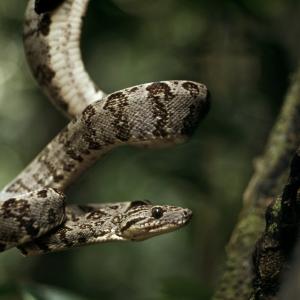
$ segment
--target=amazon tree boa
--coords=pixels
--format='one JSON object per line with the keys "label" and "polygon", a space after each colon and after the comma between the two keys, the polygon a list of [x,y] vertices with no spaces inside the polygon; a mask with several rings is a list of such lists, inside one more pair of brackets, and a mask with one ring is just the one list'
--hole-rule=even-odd
{"label": "amazon tree boa", "polygon": [[68,249],[74,247],[94,243],[112,241],[142,240],[180,228],[190,220],[192,213],[189,209],[167,205],[154,205],[147,201],[138,201],[102,204],[78,205],[65,205],[63,192],[84,171],[106,153],[116,147],[123,145],[145,146],[152,147],[171,145],[185,141],[193,132],[200,120],[207,114],[209,106],[208,89],[202,84],[190,81],[164,81],[143,84],[121,90],[107,95],[94,84],[85,69],[81,58],[80,40],[82,17],[85,13],[88,0],[30,0],[26,12],[24,31],[24,42],[26,55],[33,74],[40,86],[49,98],[71,121],[12,182],[3,189],[0,201],[0,252],[16,246],[26,255],[32,255]]}

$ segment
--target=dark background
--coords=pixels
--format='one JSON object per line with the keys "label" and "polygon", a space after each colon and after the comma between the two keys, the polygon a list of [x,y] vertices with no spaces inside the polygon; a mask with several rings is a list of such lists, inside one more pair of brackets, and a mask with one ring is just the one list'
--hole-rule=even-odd
{"label": "dark background", "polygon": [[[94,80],[108,93],[133,85],[157,80],[186,79],[204,82],[212,93],[212,107],[208,116],[200,126],[193,138],[183,145],[161,150],[147,150],[125,147],[114,151],[99,162],[75,183],[68,193],[68,200],[75,203],[121,201],[149,199],[156,203],[166,203],[192,208],[194,215],[191,224],[182,230],[139,243],[111,243],[85,247],[65,252],[30,258],[24,258],[14,249],[0,255],[0,299],[50,300],[85,299],[176,300],[207,299],[211,296],[224,262],[225,254],[224,248],[236,221],[242,201],[242,195],[253,169],[253,159],[262,151],[269,131],[278,113],[292,74],[297,65],[299,49],[299,34],[300,2],[295,0],[230,0],[226,1],[178,0],[93,0],[90,4],[83,30],[82,44],[84,61]],[[17,175],[67,122],[52,106],[38,88],[29,71],[22,48],[22,23],[26,2],[18,0],[0,0],[0,184],[4,186]]]}

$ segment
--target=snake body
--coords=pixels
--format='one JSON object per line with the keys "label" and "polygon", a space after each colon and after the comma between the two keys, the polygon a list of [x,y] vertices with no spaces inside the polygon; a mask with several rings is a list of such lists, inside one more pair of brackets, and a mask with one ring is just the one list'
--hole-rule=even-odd
{"label": "snake body", "polygon": [[[26,55],[30,66],[37,81],[50,100],[64,113],[71,118],[81,113],[88,105],[104,96],[104,92],[98,89],[86,71],[81,57],[80,44],[80,40],[82,20],[87,8],[89,0],[67,0],[52,4],[49,8],[49,4],[56,1],[50,0],[38,1],[30,0],[28,4],[25,16],[24,31],[24,43]],[[62,2],[60,6],[53,11],[53,5],[57,5]],[[44,12],[39,14],[35,11]],[[52,13],[47,11],[52,9]]]}
{"label": "snake body", "polygon": [[182,227],[191,219],[191,210],[167,205],[159,206],[143,201],[138,201],[108,204],[98,204],[81,206],[68,205],[64,209],[64,197],[62,193],[85,170],[106,153],[117,146],[130,145],[154,147],[182,142],[191,135],[199,122],[207,113],[209,105],[207,88],[202,84],[190,81],[165,81],[143,84],[121,90],[105,96],[104,92],[97,89],[84,68],[80,54],[79,41],[82,16],[86,9],[88,0],[67,0],[55,1],[49,6],[50,0],[30,0],[27,7],[24,35],[24,42],[29,64],[36,79],[50,99],[72,120],[16,178],[3,189],[3,195],[7,195],[0,204],[0,251],[16,246],[26,255],[38,254],[66,249],[87,244],[117,240],[141,240]]}

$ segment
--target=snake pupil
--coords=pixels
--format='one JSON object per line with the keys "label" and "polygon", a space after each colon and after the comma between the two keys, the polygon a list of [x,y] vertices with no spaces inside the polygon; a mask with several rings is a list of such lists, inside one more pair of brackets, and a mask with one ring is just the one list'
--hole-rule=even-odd
{"label": "snake pupil", "polygon": [[163,212],[162,208],[158,207],[154,207],[151,212],[152,212],[152,217],[156,219],[158,219],[162,217],[163,213]]}

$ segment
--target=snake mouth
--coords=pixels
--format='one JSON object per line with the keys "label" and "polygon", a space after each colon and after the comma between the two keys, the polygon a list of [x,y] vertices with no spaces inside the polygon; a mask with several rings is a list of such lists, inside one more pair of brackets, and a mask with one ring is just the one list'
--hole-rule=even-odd
{"label": "snake mouth", "polygon": [[190,222],[191,218],[191,217],[188,219],[184,219],[184,218],[177,220],[172,223],[166,222],[162,224],[154,224],[154,225],[149,227],[148,231],[149,233],[160,234],[164,233],[171,232],[180,228],[186,225]]}

